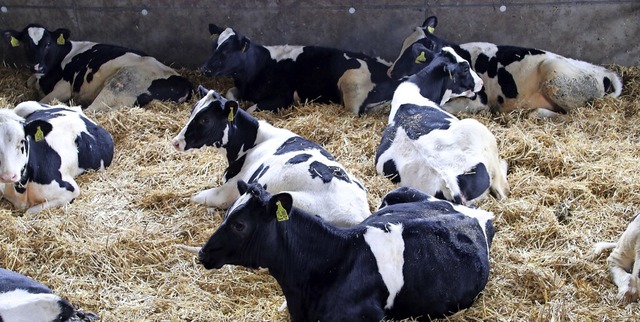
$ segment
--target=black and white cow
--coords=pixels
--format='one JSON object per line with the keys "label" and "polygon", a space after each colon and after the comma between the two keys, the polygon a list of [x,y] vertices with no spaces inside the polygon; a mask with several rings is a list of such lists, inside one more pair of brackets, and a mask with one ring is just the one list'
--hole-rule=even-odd
{"label": "black and white cow", "polygon": [[478,121],[473,119],[460,120],[438,106],[452,97],[472,97],[482,86],[482,81],[470,68],[468,62],[464,60],[450,47],[445,47],[438,53],[424,52],[429,64],[398,87],[394,94],[388,124],[384,131],[376,155],[376,171],[400,186],[413,187],[440,198],[467,205],[473,204],[490,193],[499,199],[506,197],[509,189],[506,177],[507,163],[499,158],[496,140],[492,133]]}
{"label": "black and white cow", "polygon": [[295,197],[288,193],[269,194],[259,184],[247,185],[240,181],[238,188],[243,194],[227,212],[222,223],[199,252],[199,261],[206,269],[219,268],[226,264],[239,265],[251,268],[266,267],[280,285],[285,296],[292,321],[380,321],[384,319],[403,319],[412,317],[424,320],[441,317],[471,306],[488,281],[489,273],[489,250],[494,233],[492,213],[449,203],[426,195],[416,189],[400,188],[390,193],[390,201],[383,201],[384,206],[360,224],[352,227],[342,228],[326,224],[314,214],[306,212],[294,206]]}
{"label": "black and white cow", "polygon": [[60,29],[50,31],[37,24],[30,24],[21,31],[7,30],[3,32],[5,39],[14,47],[25,45],[29,58],[34,65],[32,70],[35,74],[30,80],[31,85],[35,87],[42,97],[39,102],[48,103],[55,99],[65,102],[70,100],[86,109],[101,110],[125,106],[144,106],[154,99],[174,101],[180,103],[190,99],[193,89],[192,84],[174,70],[161,63],[157,60],[139,51],[112,45],[83,41],[69,41],[69,29]]}
{"label": "black and white cow", "polygon": [[474,99],[455,99],[442,106],[446,110],[453,113],[465,111],[474,112],[490,109],[497,112],[507,112],[518,109],[535,110],[542,117],[566,113],[584,106],[591,100],[605,96],[618,97],[622,89],[621,79],[615,72],[586,62],[568,58],[546,51],[537,49],[498,45],[484,42],[474,42],[457,45],[437,37],[433,33],[437,24],[437,17],[433,16],[426,19],[421,27],[416,27],[415,31],[404,41],[400,55],[389,70],[390,76],[396,78],[413,74],[422,68],[425,62],[422,56],[424,51],[439,51],[442,47],[450,46],[462,57],[469,62],[474,70],[483,79],[484,87]]}
{"label": "black and white cow", "polygon": [[380,59],[358,53],[346,52],[338,49],[314,46],[264,46],[257,44],[230,28],[223,29],[210,23],[209,28],[212,38],[212,54],[203,69],[210,76],[233,76],[235,86],[227,94],[227,98],[248,100],[256,103],[247,110],[275,110],[287,107],[297,102],[313,101],[320,103],[343,103],[346,108],[356,114],[363,114],[391,100],[394,88],[401,82],[389,78],[386,73],[390,64]]}
{"label": "black and white cow", "polygon": [[98,319],[97,314],[77,310],[66,300],[55,294],[46,286],[30,278],[23,275],[6,269],[0,268],[0,321],[12,322],[17,321],[50,322],[83,321],[89,321]]}
{"label": "black and white cow", "polygon": [[114,151],[114,144],[110,134],[84,115],[79,107],[69,107],[61,105],[51,106],[33,101],[20,103],[14,110],[0,109],[0,173],[0,192],[16,207],[22,209],[28,208],[27,213],[36,212],[46,208],[66,205],[79,195],[79,186],[73,178],[89,169],[103,169],[110,165]]}
{"label": "black and white cow", "polygon": [[212,207],[227,208],[239,195],[236,185],[239,180],[266,185],[268,191],[275,193],[285,191],[291,193],[296,199],[296,206],[310,211],[324,214],[327,221],[338,226],[349,226],[359,223],[370,214],[365,188],[360,181],[346,171],[329,152],[316,143],[301,137],[285,129],[277,128],[264,121],[259,121],[240,108],[236,101],[226,100],[212,90],[208,90],[201,86],[200,90],[203,97],[194,107],[189,120],[182,130],[172,141],[175,148],[180,151],[207,146],[214,146],[226,155],[229,165],[224,174],[225,183],[221,186],[203,191],[193,196],[192,201]]}
{"label": "black and white cow", "polygon": [[598,254],[607,249],[613,249],[607,260],[610,274],[614,283],[618,288],[617,298],[619,302],[626,304],[632,302],[638,301],[640,297],[640,215],[636,215],[634,219],[629,224],[617,243],[615,242],[601,242],[596,244],[594,248],[595,253]]}

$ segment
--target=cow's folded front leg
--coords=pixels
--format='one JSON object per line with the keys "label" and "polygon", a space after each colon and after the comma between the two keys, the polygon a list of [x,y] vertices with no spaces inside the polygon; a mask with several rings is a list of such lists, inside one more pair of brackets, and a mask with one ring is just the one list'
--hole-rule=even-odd
{"label": "cow's folded front leg", "polygon": [[222,209],[228,208],[233,201],[238,197],[238,192],[235,186],[235,182],[232,184],[227,183],[219,187],[208,189],[200,192],[196,194],[191,197],[191,201],[196,203],[205,205],[208,207],[214,207]]}

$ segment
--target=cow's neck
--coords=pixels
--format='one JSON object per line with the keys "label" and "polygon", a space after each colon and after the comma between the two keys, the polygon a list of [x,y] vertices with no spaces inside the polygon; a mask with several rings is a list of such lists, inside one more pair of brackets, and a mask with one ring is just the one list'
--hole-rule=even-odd
{"label": "cow's neck", "polygon": [[263,261],[265,265],[260,265],[268,268],[271,274],[278,282],[292,308],[302,307],[313,312],[313,307],[318,298],[318,294],[322,294],[324,289],[332,287],[331,283],[341,274],[340,267],[350,267],[349,261],[355,259],[349,256],[340,256],[346,254],[349,249],[353,249],[353,234],[347,229],[331,226],[315,216],[300,213],[296,212],[290,215],[288,220],[281,222],[273,222],[276,231],[270,244],[262,247],[269,247],[262,250]]}
{"label": "cow's neck", "polygon": [[238,109],[233,124],[228,125],[228,142],[221,147],[225,149],[227,159],[230,165],[234,162],[242,158],[247,151],[256,145],[256,139],[259,129],[259,121],[242,109]]}
{"label": "cow's neck", "polygon": [[436,63],[435,66],[428,66],[426,71],[422,71],[410,78],[410,81],[418,85],[420,97],[421,96],[437,104],[440,104],[446,92],[448,83],[447,79],[454,76],[449,75],[444,69],[444,66]]}
{"label": "cow's neck", "polygon": [[246,50],[244,61],[243,68],[238,71],[233,73],[234,85],[240,89],[241,93],[246,93],[246,92],[252,84],[260,75],[271,59],[269,52],[264,46],[250,43]]}

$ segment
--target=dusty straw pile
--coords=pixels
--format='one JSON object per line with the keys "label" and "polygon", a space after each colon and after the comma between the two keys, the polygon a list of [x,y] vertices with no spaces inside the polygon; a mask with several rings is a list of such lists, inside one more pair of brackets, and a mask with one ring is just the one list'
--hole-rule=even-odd
{"label": "dusty straw pile", "polygon": [[[220,223],[222,210],[210,211],[189,202],[191,194],[219,183],[227,162],[212,148],[181,153],[173,150],[169,140],[184,126],[192,103],[182,105],[156,103],[146,109],[130,108],[99,115],[88,114],[112,133],[116,143],[116,156],[109,170],[80,175],[81,196],[68,207],[44,211],[35,215],[25,215],[6,201],[0,202],[0,265],[32,277],[44,283],[82,309],[98,313],[104,321],[283,321],[289,314],[277,311],[284,299],[278,286],[266,271],[227,266],[220,270],[207,271],[197,264],[194,255],[177,248],[178,244],[201,246]],[[495,213],[497,230],[491,253],[492,269],[489,283],[473,307],[450,317],[452,321],[513,320],[537,321],[632,320],[638,313],[638,304],[620,305],[615,302],[616,289],[606,272],[606,255],[592,256],[590,252],[594,242],[617,239],[634,213],[640,212],[640,184],[639,165],[640,137],[637,126],[640,122],[640,67],[615,67],[626,80],[622,98],[599,100],[575,113],[550,120],[536,120],[523,113],[495,116],[484,115],[468,116],[478,118],[492,130],[498,139],[502,157],[509,162],[510,197],[502,202],[487,200],[480,206]],[[374,155],[387,116],[382,114],[354,117],[336,105],[309,104],[276,114],[260,113],[256,116],[321,143],[367,185],[372,209],[377,206],[382,196],[395,187],[374,172]],[[0,69],[0,102],[9,107],[33,96],[23,85],[29,76],[26,72],[6,67]],[[225,90],[230,83],[210,80],[194,72],[184,71],[197,83],[203,83],[218,90]]]}

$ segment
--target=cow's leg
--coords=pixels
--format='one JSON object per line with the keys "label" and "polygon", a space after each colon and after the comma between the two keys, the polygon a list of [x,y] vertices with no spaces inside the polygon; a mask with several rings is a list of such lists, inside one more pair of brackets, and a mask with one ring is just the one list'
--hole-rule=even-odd
{"label": "cow's leg", "polygon": [[632,251],[627,248],[626,241],[623,239],[626,237],[624,233],[617,246],[607,259],[611,276],[614,283],[618,288],[617,299],[623,303],[628,303],[638,299],[638,294],[637,277],[632,275],[629,273],[633,267],[634,254],[630,253]]}
{"label": "cow's leg", "polygon": [[31,189],[26,193],[31,196],[33,195],[45,200],[44,202],[34,205],[27,209],[26,213],[29,214],[36,213],[42,210],[52,207],[60,207],[68,204],[79,196],[79,187],[75,181],[71,178],[62,179],[70,184],[73,190],[71,191],[65,188],[56,187],[57,183],[55,182],[48,185],[37,185],[32,183],[30,187]]}
{"label": "cow's leg", "polygon": [[65,81],[59,81],[54,87],[52,91],[44,96],[40,101],[42,103],[49,104],[55,99],[62,102],[66,102],[71,99],[72,93],[71,84]]}
{"label": "cow's leg", "polygon": [[500,159],[498,163],[499,163],[499,168],[497,169],[494,168],[492,172],[492,178],[490,190],[490,194],[496,198],[496,199],[501,200],[507,197],[509,191],[509,187],[507,179],[508,165],[505,160]]}
{"label": "cow's leg", "polygon": [[214,207],[222,209],[228,208],[235,199],[239,197],[239,193],[237,189],[236,182],[228,182],[219,187],[213,188],[202,191],[196,194],[191,197],[191,201],[196,203],[205,205],[209,207]]}

